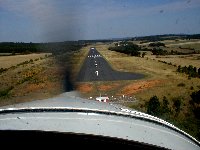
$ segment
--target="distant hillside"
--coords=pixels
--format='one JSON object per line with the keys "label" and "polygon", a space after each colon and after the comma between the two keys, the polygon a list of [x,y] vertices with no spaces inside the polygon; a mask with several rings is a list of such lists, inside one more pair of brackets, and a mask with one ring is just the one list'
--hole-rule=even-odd
{"label": "distant hillside", "polygon": [[181,39],[200,39],[200,34],[194,34],[190,35],[182,34],[166,34],[164,35],[159,35],[145,36],[132,38],[132,40],[141,40],[151,42],[166,40],[170,40]]}

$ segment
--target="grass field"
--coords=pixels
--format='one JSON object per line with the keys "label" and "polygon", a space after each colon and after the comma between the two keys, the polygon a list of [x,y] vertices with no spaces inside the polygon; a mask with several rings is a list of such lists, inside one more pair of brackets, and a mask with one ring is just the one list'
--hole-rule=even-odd
{"label": "grass field", "polygon": [[[109,96],[112,102],[119,102],[123,105],[142,111],[146,112],[146,107],[147,103],[152,96],[156,95],[161,101],[164,96],[168,99],[170,108],[173,113],[174,109],[173,102],[175,98],[181,98],[181,112],[177,115],[172,115],[169,121],[180,127],[194,136],[198,129],[192,118],[189,100],[190,102],[190,94],[195,91],[200,90],[200,78],[188,78],[187,75],[176,72],[177,67],[173,66],[174,64],[184,66],[192,65],[198,68],[200,67],[199,59],[200,55],[199,54],[191,55],[177,55],[161,57],[152,56],[149,52],[144,58],[129,56],[128,55],[108,50],[109,45],[99,43],[98,45],[91,45],[83,48],[79,51],[72,53],[70,59],[64,63],[67,58],[69,58],[66,53],[59,56],[46,57],[44,53],[42,60],[37,58],[43,56],[30,55],[26,58],[22,57],[15,58],[13,62],[8,67],[6,65],[6,59],[11,60],[12,56],[2,56],[5,60],[5,61],[2,60],[2,66],[11,68],[0,74],[0,105],[14,104],[22,102],[48,98],[64,92],[63,88],[64,72],[67,66],[71,67],[72,79],[75,82],[76,77],[91,46],[95,46],[102,56],[106,59],[113,69],[120,71],[129,72],[141,73],[145,75],[145,78],[138,80],[110,81],[83,82],[75,83],[76,90],[80,91],[80,92],[84,98],[93,99],[98,96]],[[160,60],[173,63],[170,65],[157,61]],[[21,65],[16,65],[25,61],[28,61]],[[184,122],[183,127],[180,122]],[[192,131],[189,130],[193,127]],[[34,61],[30,61],[31,58]]]}
{"label": "grass field", "polygon": [[[96,47],[98,51],[104,56],[115,70],[142,73],[147,76],[143,79],[139,80],[127,81],[120,81],[113,83],[98,83],[98,86],[90,83],[91,85],[90,89],[88,93],[95,91],[100,91],[99,86],[109,86],[113,87],[106,90],[106,95],[111,96],[112,95],[119,99],[124,95],[128,97],[135,97],[136,101],[126,103],[122,103],[122,104],[135,109],[146,112],[147,103],[151,97],[156,95],[160,100],[161,103],[164,96],[169,100],[169,105],[171,111],[172,109],[171,115],[161,117],[171,122],[179,127],[184,130],[195,136],[198,131],[198,127],[195,121],[193,113],[191,111],[190,102],[191,98],[190,96],[192,92],[200,90],[200,78],[188,78],[187,75],[176,72],[177,67],[172,65],[165,64],[157,60],[161,60],[169,62],[173,64],[184,66],[192,65],[200,68],[199,55],[193,55],[175,56],[167,58],[157,58],[150,55],[146,55],[145,58],[129,56],[127,55],[108,50],[108,45],[100,45]],[[178,115],[175,113],[173,104],[175,99],[181,99],[181,110]],[[114,87],[111,85],[114,84]]]}
{"label": "grass field", "polygon": [[170,63],[170,62],[174,65],[188,66],[191,65],[195,67],[200,68],[200,54],[183,55],[170,55],[162,56],[148,55],[148,52],[147,55],[144,57],[148,58],[158,60],[164,61],[168,63]]}
{"label": "grass field", "polygon": [[85,47],[78,52],[71,53],[69,58],[69,54],[65,54],[54,56],[48,53],[36,54],[21,55],[11,56],[1,56],[0,58],[1,64],[0,68],[9,68],[5,71],[0,73],[0,106],[5,105],[19,103],[28,101],[44,99],[49,98],[64,92],[64,84],[66,67],[70,67],[71,75],[73,80],[75,80],[80,68],[83,61],[89,49],[88,47]]}
{"label": "grass field", "polygon": [[[200,85],[200,79],[196,78],[193,78],[189,80],[187,76],[176,72],[177,67],[159,62],[155,59],[161,59],[159,58],[153,58],[155,57],[147,58],[150,56],[146,56],[146,58],[136,57],[133,57],[123,54],[112,51],[107,50],[108,46],[107,46],[101,45],[103,46],[98,46],[97,49],[109,62],[115,70],[121,71],[125,71],[142,73],[146,75],[146,78],[142,79],[142,81],[150,81],[154,80],[159,82],[150,88],[144,88],[144,90],[140,90],[139,92],[134,93],[139,99],[144,100],[149,98],[150,96],[157,95],[161,97],[165,95],[170,97],[176,93],[176,95],[180,95],[184,97],[188,95],[189,94],[187,93],[192,91],[188,89],[192,86],[197,90],[199,85]],[[164,60],[171,62],[172,64],[175,63],[182,65],[182,66],[191,64],[197,67],[200,67],[200,61],[195,57],[199,57],[199,55],[195,55],[194,57],[193,55],[189,57],[180,58],[176,58],[176,56],[173,57],[175,58],[161,58]],[[177,88],[177,84],[184,82],[187,86],[183,88]],[[136,84],[141,82],[141,80],[137,81],[133,81],[129,84],[135,83]],[[179,60],[182,59],[182,61]]]}
{"label": "grass field", "polygon": [[1,64],[0,63],[0,68],[8,68],[12,66],[16,65],[25,61],[29,61],[31,59],[35,60],[36,59],[41,58],[39,57],[44,57],[52,54],[50,53],[40,53],[36,54],[37,53],[33,54],[22,55],[6,56],[0,56],[0,60]]}
{"label": "grass field", "polygon": [[[171,40],[157,41],[165,44],[165,47],[160,47],[164,50],[167,50],[168,52],[175,51],[185,54],[190,54],[194,52],[194,51],[198,53],[200,52],[200,40],[192,39],[194,40]],[[137,44],[143,48],[153,49],[153,47],[149,47],[149,44],[153,42],[141,43],[143,41],[133,41],[133,43]]]}

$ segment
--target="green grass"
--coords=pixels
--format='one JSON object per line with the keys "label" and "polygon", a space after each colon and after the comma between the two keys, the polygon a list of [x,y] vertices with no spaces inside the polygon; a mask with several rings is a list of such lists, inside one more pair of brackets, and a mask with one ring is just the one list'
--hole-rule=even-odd
{"label": "green grass", "polygon": [[15,87],[12,86],[8,88],[0,91],[0,97],[4,97],[8,96],[10,91]]}

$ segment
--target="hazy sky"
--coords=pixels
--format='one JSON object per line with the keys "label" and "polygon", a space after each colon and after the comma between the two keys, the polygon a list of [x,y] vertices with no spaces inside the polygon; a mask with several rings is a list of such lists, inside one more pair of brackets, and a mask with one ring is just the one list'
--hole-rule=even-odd
{"label": "hazy sky", "polygon": [[139,36],[161,34],[177,34],[182,33],[189,34],[200,33],[200,0],[0,0],[0,42],[4,41],[23,42],[39,42],[62,41],[70,40],[91,39],[96,39]]}

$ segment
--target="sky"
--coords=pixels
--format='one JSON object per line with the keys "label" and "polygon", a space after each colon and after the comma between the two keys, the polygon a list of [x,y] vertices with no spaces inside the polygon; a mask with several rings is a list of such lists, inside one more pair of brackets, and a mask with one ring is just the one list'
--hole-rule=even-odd
{"label": "sky", "polygon": [[200,33],[200,0],[0,0],[0,42],[53,42],[73,40],[84,40],[101,39],[116,38],[166,34],[193,34]]}

